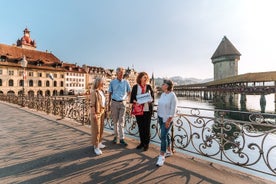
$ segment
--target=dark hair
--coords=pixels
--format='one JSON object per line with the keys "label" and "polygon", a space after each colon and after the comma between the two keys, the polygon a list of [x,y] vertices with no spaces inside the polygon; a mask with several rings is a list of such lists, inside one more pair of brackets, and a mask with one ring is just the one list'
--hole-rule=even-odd
{"label": "dark hair", "polygon": [[141,81],[142,77],[146,75],[148,79],[146,80],[149,80],[149,77],[147,73],[145,72],[140,72],[137,77],[136,80],[137,84],[141,84]]}
{"label": "dark hair", "polygon": [[173,89],[173,82],[171,80],[167,79],[163,81],[163,83],[168,85],[168,89],[167,87],[168,91],[172,91]]}

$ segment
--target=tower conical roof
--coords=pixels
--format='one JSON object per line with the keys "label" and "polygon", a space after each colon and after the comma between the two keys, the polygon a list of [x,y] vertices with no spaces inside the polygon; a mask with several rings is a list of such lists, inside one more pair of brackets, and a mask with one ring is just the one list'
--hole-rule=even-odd
{"label": "tower conical roof", "polygon": [[224,36],[218,47],[211,58],[212,59],[213,59],[223,56],[227,56],[232,55],[241,56],[241,54],[240,53],[228,39],[226,36]]}

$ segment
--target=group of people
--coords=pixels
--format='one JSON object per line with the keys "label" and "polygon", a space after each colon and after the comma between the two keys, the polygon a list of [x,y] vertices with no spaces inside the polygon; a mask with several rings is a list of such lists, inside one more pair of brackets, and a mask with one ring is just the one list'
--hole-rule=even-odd
{"label": "group of people", "polygon": [[[135,149],[143,149],[143,151],[148,151],[151,137],[150,131],[151,119],[153,111],[154,99],[154,92],[152,88],[148,83],[150,78],[146,72],[142,72],[138,74],[135,85],[131,88],[129,82],[124,77],[124,69],[120,67],[116,69],[116,78],[111,81],[109,87],[109,99],[106,99],[103,89],[104,83],[104,78],[96,78],[94,84],[91,94],[91,124],[92,144],[96,155],[102,155],[102,149],[106,147],[102,142],[104,124],[105,112],[109,110],[111,111],[111,115],[114,125],[114,136],[113,143],[115,144],[119,143],[124,146],[128,145],[125,139],[124,131],[126,107],[127,103],[128,96],[132,105],[132,106],[139,105],[142,107],[142,113],[135,115],[138,126],[140,142]],[[173,91],[173,82],[170,80],[164,80],[162,87],[162,93],[158,102],[157,112],[159,125],[160,125],[161,137],[160,155],[158,157],[156,165],[161,166],[165,163],[165,158],[172,155],[171,145],[168,133],[173,123],[173,118],[176,112],[177,99],[175,94]],[[144,96],[143,100],[140,99]]]}

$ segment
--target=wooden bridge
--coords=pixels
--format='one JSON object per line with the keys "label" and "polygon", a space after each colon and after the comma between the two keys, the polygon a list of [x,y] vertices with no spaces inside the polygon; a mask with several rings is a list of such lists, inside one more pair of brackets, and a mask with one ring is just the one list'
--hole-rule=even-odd
{"label": "wooden bridge", "polygon": [[240,94],[244,93],[252,95],[260,95],[264,94],[265,95],[273,93],[276,93],[276,71],[271,72],[250,73],[239,75],[219,80],[204,83],[185,85],[179,85],[174,87],[174,90],[178,96],[186,93],[187,91],[190,92],[224,92],[229,93]]}
{"label": "wooden bridge", "polygon": [[213,99],[217,97],[228,97],[227,101],[233,100],[233,95],[241,95],[240,103],[245,103],[246,99],[246,95],[260,95],[260,105],[265,107],[266,102],[265,95],[271,94],[275,93],[275,100],[276,98],[276,71],[269,71],[271,72],[250,73],[229,77],[219,80],[204,83],[185,85],[179,85],[174,87],[174,90],[177,96],[192,96],[201,97],[205,99]]}

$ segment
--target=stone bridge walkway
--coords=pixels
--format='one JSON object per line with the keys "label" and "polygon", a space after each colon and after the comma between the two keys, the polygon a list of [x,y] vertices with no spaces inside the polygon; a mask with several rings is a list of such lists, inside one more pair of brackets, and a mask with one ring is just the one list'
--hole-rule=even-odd
{"label": "stone bridge walkway", "polygon": [[111,143],[113,137],[111,133],[105,131],[104,138],[107,148],[103,150],[103,155],[97,157],[93,152],[90,143],[90,131],[89,127],[80,125],[68,120],[57,120],[56,117],[50,116],[11,104],[0,102],[0,183],[26,183],[30,184],[51,183],[91,183],[104,184],[123,183],[130,184],[158,183],[214,184],[226,183],[237,184],[264,184],[273,183],[273,181],[253,176],[216,164],[210,165],[208,162],[197,159],[193,159],[189,156],[177,153],[173,157],[167,158],[164,166],[159,168],[155,166],[156,160],[158,153],[159,147],[152,144],[148,152],[143,152],[135,149],[138,142],[134,139],[128,138],[129,145],[126,149],[120,145],[115,145]]}

